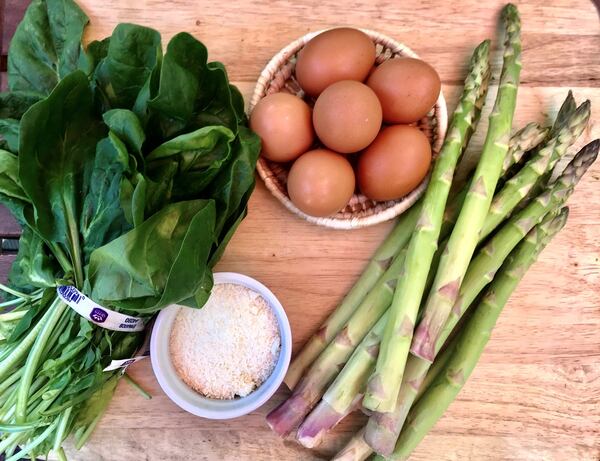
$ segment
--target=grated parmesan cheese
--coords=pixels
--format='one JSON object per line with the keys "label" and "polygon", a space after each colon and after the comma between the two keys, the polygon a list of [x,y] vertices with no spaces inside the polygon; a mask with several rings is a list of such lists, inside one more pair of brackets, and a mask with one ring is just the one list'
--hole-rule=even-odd
{"label": "grated parmesan cheese", "polygon": [[215,285],[208,301],[202,309],[181,308],[176,317],[170,338],[170,353],[176,372],[188,386],[207,397],[218,399],[232,399],[237,396],[246,396],[263,383],[271,374],[276,364],[280,352],[281,342],[277,319],[267,302],[260,294],[243,286],[229,283]]}

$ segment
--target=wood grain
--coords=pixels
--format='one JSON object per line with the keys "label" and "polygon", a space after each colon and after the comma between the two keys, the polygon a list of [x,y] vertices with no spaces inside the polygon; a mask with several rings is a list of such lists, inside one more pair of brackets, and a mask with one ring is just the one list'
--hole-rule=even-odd
{"label": "wood grain", "polygon": [[2,28],[0,40],[1,46],[1,55],[7,55],[10,41],[14,33],[18,24],[22,18],[27,7],[30,2],[29,0],[0,0],[0,10],[3,10],[0,24],[2,24]]}
{"label": "wood grain", "polygon": [[8,238],[14,238],[20,236],[20,226],[4,206],[0,205],[0,237]]}
{"label": "wood grain", "polygon": [[[523,280],[503,314],[478,368],[456,401],[414,454],[412,460],[503,460],[600,461],[600,164],[595,164],[569,202],[571,210],[568,226],[551,244]],[[407,1],[348,2],[343,6],[334,0],[261,3],[243,0],[230,9],[219,3],[185,0],[145,0],[134,5],[123,0],[79,1],[91,19],[87,40],[105,37],[119,21],[137,22],[160,29],[165,41],[178,31],[188,30],[206,43],[212,60],[222,60],[246,97],[265,62],[286,43],[308,31],[341,24],[350,24],[379,30],[407,43],[439,70],[450,109],[455,105],[470,52],[482,38],[496,37],[497,14],[504,1],[463,0],[459,2]],[[349,232],[327,230],[309,224],[287,212],[259,182],[250,202],[249,215],[237,231],[217,269],[244,273],[263,281],[279,297],[289,317],[297,351],[348,290],[391,223]],[[365,420],[360,414],[345,420],[317,451],[308,452],[291,440],[281,441],[268,430],[263,417],[288,394],[283,388],[262,408],[251,415],[231,421],[208,421],[180,411],[161,391],[146,360],[130,368],[132,375],[155,396],[148,403],[123,382],[91,441],[79,452],[69,449],[70,458],[85,461],[116,460],[326,460]],[[592,99],[593,120],[576,147],[600,136],[600,33],[595,5],[583,0],[557,0],[550,2],[525,1],[518,4],[523,18],[523,86],[519,92],[515,129],[532,120],[545,121],[553,116],[571,86],[578,101]],[[482,144],[486,123],[485,117],[469,149],[474,156]],[[494,60],[496,73],[500,63],[496,42]],[[491,89],[487,109],[496,93]]]}

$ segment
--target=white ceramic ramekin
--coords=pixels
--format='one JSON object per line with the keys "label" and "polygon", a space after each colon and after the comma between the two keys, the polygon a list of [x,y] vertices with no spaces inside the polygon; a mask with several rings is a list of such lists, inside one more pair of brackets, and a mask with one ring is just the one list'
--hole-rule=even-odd
{"label": "white ceramic ramekin", "polygon": [[228,400],[217,400],[204,397],[186,385],[176,372],[170,358],[169,347],[169,340],[173,324],[178,310],[185,307],[174,305],[162,310],[157,318],[152,331],[150,349],[153,370],[162,389],[173,402],[183,409],[195,415],[211,419],[229,419],[248,414],[261,406],[274,394],[281,384],[287,371],[290,362],[292,346],[291,330],[288,319],[281,304],[272,292],[265,286],[256,280],[244,275],[236,273],[223,272],[214,274],[214,284],[229,283],[242,285],[261,294],[273,310],[279,325],[281,341],[281,348],[279,357],[273,373],[261,386],[245,397]]}

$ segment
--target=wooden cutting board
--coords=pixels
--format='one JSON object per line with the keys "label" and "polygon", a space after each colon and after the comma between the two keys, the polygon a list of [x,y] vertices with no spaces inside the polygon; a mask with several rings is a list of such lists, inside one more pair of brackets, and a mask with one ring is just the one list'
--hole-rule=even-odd
{"label": "wooden cutting board", "polygon": [[[570,201],[570,221],[526,276],[502,316],[480,364],[454,404],[414,453],[413,460],[600,460],[600,161],[587,175]],[[333,0],[256,2],[245,0],[233,3],[183,0],[130,2],[123,0],[79,0],[91,20],[87,40],[108,36],[117,22],[134,22],[154,27],[162,33],[165,42],[178,31],[189,31],[208,45],[211,59],[223,61],[233,79],[247,98],[260,71],[270,57],[289,42],[308,31],[346,24],[378,30],[406,43],[439,70],[450,110],[454,108],[472,48],[487,36],[493,38],[496,76],[500,63],[496,33],[501,1],[407,1],[337,2]],[[230,244],[218,269],[244,273],[263,281],[281,299],[290,319],[297,351],[355,281],[368,258],[390,228],[390,223],[351,232],[327,230],[304,222],[287,212],[259,182],[250,202],[249,214]],[[288,394],[284,388],[265,406],[247,417],[221,422],[204,420],[183,412],[160,391],[148,361],[130,367],[131,373],[155,397],[147,402],[123,383],[91,441],[79,452],[70,449],[71,459],[84,461],[109,460],[298,460],[327,459],[365,420],[360,415],[347,418],[316,452],[302,449],[292,440],[282,441],[269,431],[263,417]],[[523,68],[515,128],[533,120],[544,121],[554,115],[570,87],[578,100],[592,99],[593,121],[576,146],[600,136],[600,26],[595,5],[587,0],[556,0],[543,2],[530,0],[519,3],[523,25]],[[13,232],[6,215],[0,211],[0,234]],[[471,148],[481,146],[486,123],[482,123]],[[8,257],[0,255],[0,272],[6,276]],[[488,112],[496,89],[489,91]]]}

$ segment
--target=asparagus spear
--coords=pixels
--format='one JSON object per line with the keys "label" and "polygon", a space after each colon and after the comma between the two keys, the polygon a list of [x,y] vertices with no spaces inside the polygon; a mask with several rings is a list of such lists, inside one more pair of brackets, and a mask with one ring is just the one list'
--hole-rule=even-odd
{"label": "asparagus spear", "polygon": [[[517,214],[495,234],[493,238],[480,250],[477,256],[471,263],[461,287],[460,294],[441,333],[436,345],[436,354],[442,346],[477,295],[491,279],[506,257],[532,228],[538,222],[548,213],[562,206],[572,192],[574,187],[598,155],[600,141],[596,140],[583,148],[572,160],[559,178],[553,185]],[[416,356],[411,356],[408,362],[395,409],[392,414],[375,415],[370,418],[365,433],[365,439],[377,452],[387,454],[391,452],[408,413],[415,400],[431,363]]]}
{"label": "asparagus spear", "polygon": [[[373,448],[365,441],[365,433],[369,426],[360,429],[337,454],[331,459],[334,461],[366,461],[373,453]],[[421,396],[424,391],[428,389],[435,379],[438,374],[443,370],[451,358],[459,338],[458,335],[445,350],[437,356],[434,362],[422,383],[416,396],[417,400]],[[417,363],[414,359],[423,363],[429,368],[430,364],[410,355],[406,368],[405,376],[410,373],[409,369]],[[392,453],[396,442],[397,436],[391,438],[391,448],[387,451],[388,455]]]}
{"label": "asparagus spear", "polygon": [[[548,236],[537,227],[532,230],[506,261],[501,270],[494,279],[481,302],[461,333],[454,354],[442,372],[413,408],[408,417],[406,426],[401,433],[391,458],[395,460],[405,460],[440,417],[455,398],[471,374],[481,355],[502,310],[514,290],[525,273],[551,238],[565,225],[565,212],[551,222]],[[376,457],[378,461],[384,457]]]}
{"label": "asparagus spear", "polygon": [[389,267],[394,257],[407,243],[413,231],[419,215],[420,205],[416,204],[410,209],[401,215],[394,228],[380,246],[355,284],[339,305],[318,330],[309,340],[291,363],[285,378],[285,382],[289,389],[293,390],[302,376],[314,361],[340,331],[370,290],[373,288]]}
{"label": "asparagus spear", "polygon": [[[509,143],[509,148],[502,167],[502,178],[506,177],[511,168],[521,160],[526,153],[540,145],[550,130],[536,123],[532,122],[513,134]],[[441,235],[446,236],[450,232],[458,217],[468,189],[468,187],[463,187],[449,203],[444,212],[444,220],[442,227]]]}
{"label": "asparagus spear", "polygon": [[480,238],[484,238],[492,232],[503,220],[528,194],[542,176],[548,171],[552,170],[557,162],[582,133],[588,122],[590,115],[590,102],[586,101],[570,116],[546,143],[544,147],[537,152],[504,186],[494,197],[482,230]]}
{"label": "asparagus spear", "polygon": [[[375,347],[380,339],[383,331],[383,323],[388,316],[384,315],[372,329],[354,353],[340,373],[324,395],[322,400],[301,425],[298,431],[297,437],[300,443],[309,448],[318,445],[326,432],[334,427],[348,414],[356,408],[356,401],[363,393],[366,376],[370,375],[377,356]],[[549,130],[531,122],[512,136],[507,156],[512,161],[504,161],[503,174],[507,171],[513,163],[519,161],[527,150],[532,149],[542,141]],[[396,437],[394,437],[390,447],[391,452]],[[436,263],[431,267],[437,267]],[[452,202],[456,202],[457,197]]]}
{"label": "asparagus spear", "polygon": [[[328,390],[319,404],[300,427],[298,434],[299,441],[304,445],[310,447],[317,445],[325,433],[356,408],[357,399],[363,391],[364,381],[375,360],[378,339],[380,338],[386,315],[385,313],[354,353],[342,371]],[[450,326],[444,330],[438,344],[440,348],[466,309],[488,282],[505,257],[522,238],[529,228],[516,225],[516,232],[501,232],[481,252],[467,272],[457,304],[454,309],[448,322]],[[380,452],[389,453],[392,449],[405,417],[416,396],[422,389],[420,383],[424,378],[433,376],[428,371],[430,363],[411,355],[407,364],[406,377],[402,384],[397,406],[393,414],[377,414],[371,418],[367,427],[367,439]],[[549,209],[534,207],[531,213],[522,215],[523,221],[533,223],[540,219]],[[557,196],[551,203],[557,204],[562,189],[558,189]],[[514,221],[506,226],[515,226]],[[580,162],[575,159],[574,164]]]}
{"label": "asparagus spear", "polygon": [[[502,165],[507,153],[511,126],[514,113],[521,65],[520,60],[520,21],[517,8],[509,3],[503,10],[506,32],[506,36],[503,67],[495,105],[490,116],[489,126],[481,157],[456,224],[440,261],[432,289],[425,307],[423,318],[415,331],[410,352],[429,361],[433,361],[435,343],[453,305],[457,297],[462,280],[478,241],[478,237],[489,209],[495,188],[502,170]],[[395,359],[403,365],[405,358],[389,353],[388,346],[385,342],[386,334],[379,358],[377,373],[382,373],[385,379],[381,379],[384,388],[381,394],[385,396],[385,407],[393,409],[400,385],[401,373],[390,363]],[[390,328],[390,335],[399,328],[394,321],[394,329]]]}
{"label": "asparagus spear", "polygon": [[301,379],[289,398],[267,416],[267,422],[273,430],[282,436],[289,434],[295,426],[301,422],[319,400],[325,390],[348,360],[357,345],[369,331],[385,311],[389,305],[403,265],[406,251],[401,250],[388,269],[369,293],[344,327],[329,345],[319,356]]}
{"label": "asparagus spear", "polygon": [[297,434],[298,441],[307,448],[312,448],[318,445],[322,440],[327,431],[334,427],[351,412],[360,407],[367,379],[373,370],[377,357],[380,342],[387,319],[387,311],[378,321],[356,349],[344,367],[327,390],[319,403],[299,427]]}
{"label": "asparagus spear", "polygon": [[465,138],[471,129],[475,108],[481,89],[481,82],[489,72],[489,41],[486,40],[477,47],[472,58],[471,70],[465,82],[465,86],[461,100],[454,114],[446,139],[434,167],[418,221],[408,247],[403,273],[396,290],[383,336],[375,370],[371,376],[363,402],[366,408],[379,411],[392,411],[395,402],[403,368],[407,357],[415,321],[432,259],[437,247],[444,211],[456,165],[465,145]]}

